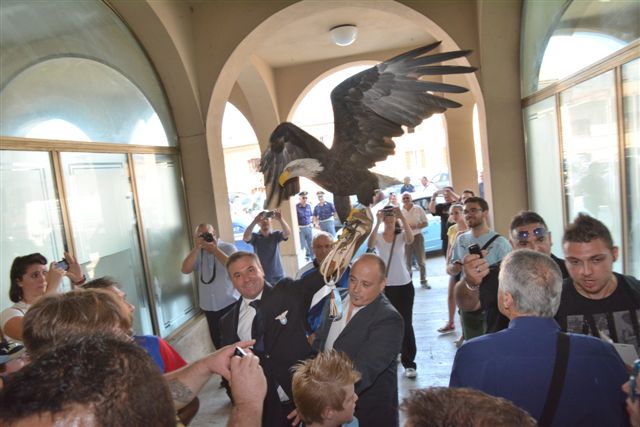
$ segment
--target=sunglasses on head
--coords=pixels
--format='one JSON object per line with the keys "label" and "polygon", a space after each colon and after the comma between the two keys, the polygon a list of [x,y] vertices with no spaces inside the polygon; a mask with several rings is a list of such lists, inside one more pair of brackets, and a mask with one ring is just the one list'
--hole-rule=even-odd
{"label": "sunglasses on head", "polygon": [[516,237],[517,241],[525,241],[529,239],[530,235],[532,235],[535,237],[540,238],[546,236],[547,232],[547,230],[543,227],[538,227],[534,229],[533,229],[531,233],[528,231],[518,231]]}

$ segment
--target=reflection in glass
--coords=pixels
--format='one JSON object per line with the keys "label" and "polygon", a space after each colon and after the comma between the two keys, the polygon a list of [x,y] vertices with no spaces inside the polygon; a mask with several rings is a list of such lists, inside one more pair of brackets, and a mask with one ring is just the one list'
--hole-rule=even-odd
{"label": "reflection in glass", "polygon": [[627,248],[628,273],[636,277],[640,277],[640,58],[626,64],[622,67],[624,128],[625,150],[626,184],[626,192],[628,225]]}
{"label": "reflection in glass", "polygon": [[[81,130],[92,141],[163,146],[176,146],[177,138],[165,96],[154,69],[140,46],[127,27],[105,2],[100,0],[66,1],[38,1],[4,0],[0,3],[0,135],[24,137],[35,126],[51,120],[65,121]],[[75,132],[67,135],[49,125],[48,132],[37,137],[48,139],[77,140]]]}
{"label": "reflection in glass", "polygon": [[[564,168],[568,220],[570,221],[580,212],[585,212],[603,222],[610,230],[616,245],[621,245],[620,180],[616,120],[616,106],[614,82],[614,72],[610,71],[571,88],[561,94],[561,107]],[[620,259],[614,267],[618,271],[622,271]]]}
{"label": "reflection in glass", "polygon": [[524,110],[524,120],[526,131],[526,137],[525,141],[527,161],[527,170],[529,190],[529,203],[532,210],[537,212],[544,218],[556,244],[552,246],[552,252],[562,258],[562,248],[560,243],[563,232],[563,222],[561,172],[560,167],[555,98],[551,97],[532,105]]}
{"label": "reflection in glass", "polygon": [[149,334],[153,333],[143,271],[132,192],[128,170],[127,155],[121,154],[61,153],[61,165],[71,221],[73,225],[73,234],[78,260],[91,279],[107,275],[115,278],[127,294],[127,298],[136,308],[134,323],[134,331],[139,334]]}
{"label": "reflection in glass", "polygon": [[168,155],[136,154],[134,158],[137,191],[145,238],[152,285],[158,311],[158,321],[161,335],[165,336],[195,313],[194,292],[191,276],[180,273],[182,258],[191,250],[182,190],[181,173],[177,156]]}
{"label": "reflection in glass", "polygon": [[[0,214],[0,230],[2,230],[2,241],[0,249],[0,311],[14,303],[9,300],[10,268],[14,258],[36,252],[42,253],[49,262],[62,260],[64,247],[60,209],[54,186],[54,181],[49,154],[41,152],[0,151]],[[66,279],[62,290],[70,289]]]}
{"label": "reflection in glass", "polygon": [[522,89],[524,98],[559,80],[563,79],[616,52],[632,43],[640,37],[640,1],[611,1],[591,0],[569,1],[549,1],[525,0],[523,4],[521,59]]}
{"label": "reflection in glass", "polygon": [[[97,61],[81,58],[57,58],[40,62],[22,71],[7,84],[0,93],[0,134],[21,137],[106,142],[145,145],[167,146],[168,142],[163,126],[153,108],[142,92],[130,81],[118,71]],[[60,102],[62,98],[73,101]]]}

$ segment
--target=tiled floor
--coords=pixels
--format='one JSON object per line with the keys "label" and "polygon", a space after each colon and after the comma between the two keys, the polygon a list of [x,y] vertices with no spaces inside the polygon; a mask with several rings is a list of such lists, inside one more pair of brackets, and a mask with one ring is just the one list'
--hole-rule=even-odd
{"label": "tiled floor", "polygon": [[[456,349],[454,342],[457,337],[457,332],[442,336],[435,331],[447,321],[447,309],[446,304],[448,277],[444,272],[444,257],[432,257],[427,260],[427,272],[429,283],[433,289],[426,290],[416,286],[416,296],[414,304],[414,315],[413,320],[418,350],[416,360],[418,367],[418,376],[414,379],[408,379],[404,377],[402,367],[399,367],[398,374],[400,400],[409,393],[411,389],[433,386],[444,386],[448,385],[449,376]],[[230,409],[229,401],[223,389],[219,388],[220,381],[218,377],[211,379],[200,395],[200,410],[190,426],[201,427],[225,426]],[[418,273],[414,271],[414,283],[419,284]]]}

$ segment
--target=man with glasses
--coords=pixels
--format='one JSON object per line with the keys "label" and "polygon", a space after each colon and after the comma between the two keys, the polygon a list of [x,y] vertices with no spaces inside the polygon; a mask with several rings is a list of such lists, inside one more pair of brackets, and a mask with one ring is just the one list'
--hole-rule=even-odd
{"label": "man with glasses", "polygon": [[[452,251],[450,262],[447,267],[447,274],[455,275],[463,271],[463,258],[471,253],[470,248],[475,245],[477,250],[482,250],[486,264],[485,268],[500,261],[503,257],[511,251],[511,247],[506,239],[490,228],[487,223],[489,205],[484,199],[477,197],[470,197],[465,200],[463,211],[465,222],[469,229],[458,237]],[[482,312],[478,309],[474,311],[467,311],[461,308],[460,314],[463,327],[463,334],[465,341],[483,334],[485,330],[485,318]]]}
{"label": "man with glasses", "polygon": [[307,204],[307,197],[308,193],[305,191],[299,192],[299,203],[296,204],[296,210],[298,222],[300,239],[302,248],[305,252],[306,261],[311,261],[313,256],[311,248],[312,240],[312,229],[313,225],[312,220],[312,213],[311,206]]}
{"label": "man with glasses", "polygon": [[405,258],[408,271],[411,272],[412,259],[414,255],[419,269],[421,288],[430,289],[426,277],[424,238],[421,231],[428,225],[428,220],[425,212],[420,206],[413,203],[411,194],[405,191],[402,195],[402,211],[409,224],[412,233],[414,237],[413,242],[405,246]]}
{"label": "man with glasses", "polygon": [[[500,269],[500,264],[489,265],[486,259],[476,255],[472,254],[464,257],[463,262],[463,270],[465,277],[465,281],[458,284],[455,291],[458,301],[459,308],[464,311],[475,311],[482,308],[486,322],[486,333],[492,333],[506,328],[510,321],[498,311],[497,293],[499,284],[498,277]],[[509,240],[513,250],[530,249],[551,257],[558,266],[564,279],[568,278],[568,273],[564,261],[551,253],[552,241],[550,232],[543,218],[535,212],[529,211],[521,211],[512,218],[510,226],[510,233]]]}

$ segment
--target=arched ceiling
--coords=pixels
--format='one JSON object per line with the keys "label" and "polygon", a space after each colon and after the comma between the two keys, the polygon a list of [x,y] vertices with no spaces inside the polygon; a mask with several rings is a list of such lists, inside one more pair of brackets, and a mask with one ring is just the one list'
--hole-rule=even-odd
{"label": "arched ceiling", "polygon": [[[347,6],[314,11],[314,13],[289,21],[270,34],[254,52],[273,68],[277,68],[377,51],[407,47],[431,43],[436,39],[415,23],[397,15],[381,10],[368,7]],[[350,46],[342,47],[335,45],[331,40],[329,31],[332,27],[344,24],[352,24],[358,26],[358,36],[356,42]]]}

